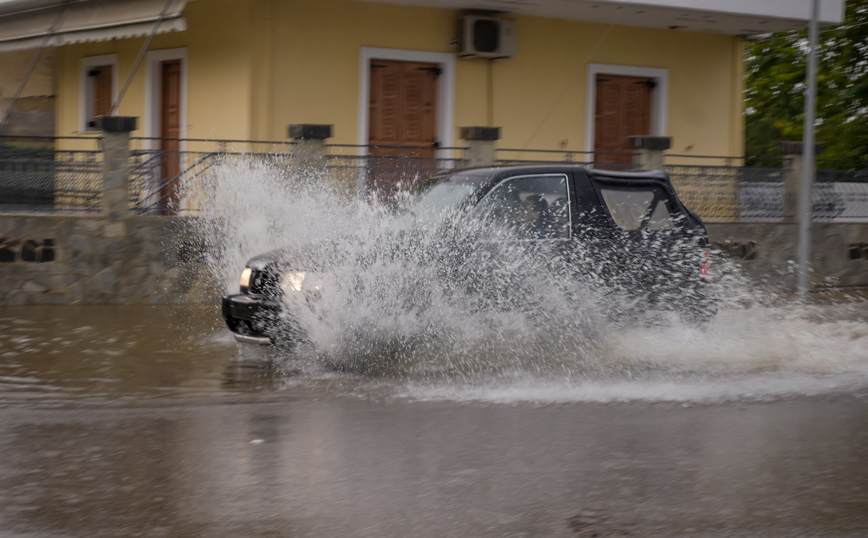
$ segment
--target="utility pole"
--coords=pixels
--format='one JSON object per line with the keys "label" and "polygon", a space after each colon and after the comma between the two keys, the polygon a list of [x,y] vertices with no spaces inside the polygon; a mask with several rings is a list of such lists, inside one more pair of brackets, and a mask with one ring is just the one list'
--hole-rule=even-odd
{"label": "utility pole", "polygon": [[801,195],[799,209],[799,260],[798,293],[800,299],[805,299],[809,288],[810,276],[811,239],[813,186],[815,177],[815,118],[817,83],[817,63],[816,56],[819,12],[819,0],[812,0],[812,13],[809,32],[809,38],[810,48],[807,61],[807,91],[805,103],[805,112],[803,132],[803,171]]}

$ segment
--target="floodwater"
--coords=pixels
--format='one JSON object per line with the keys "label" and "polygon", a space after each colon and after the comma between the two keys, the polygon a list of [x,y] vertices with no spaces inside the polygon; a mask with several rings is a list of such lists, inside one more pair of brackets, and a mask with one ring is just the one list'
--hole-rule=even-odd
{"label": "floodwater", "polygon": [[221,325],[217,307],[36,307],[0,309],[0,534],[3,538],[137,536],[150,537],[519,536],[852,537],[868,535],[868,308],[863,298],[835,299],[811,308],[786,306],[724,311],[706,331],[654,327],[611,332],[596,346],[597,362],[558,373],[562,361],[532,369],[517,362],[507,371],[490,367],[497,357],[483,357],[473,367],[427,370],[419,362],[366,373],[338,372],[325,366],[319,354],[307,349],[255,348],[236,344]]}
{"label": "floodwater", "polygon": [[[568,278],[520,250],[462,266],[495,283],[492,309],[430,283],[431,264],[449,265],[464,228],[444,243],[441,226],[417,218],[409,230],[406,220],[374,202],[344,199],[315,176],[287,177],[287,170],[250,160],[215,166],[191,192],[208,194],[194,232],[204,245],[205,261],[229,291],[238,290],[238,277],[248,257],[285,244],[314,258],[319,250],[302,245],[339,245],[339,250],[309,261],[322,292],[316,308],[294,312],[311,341],[295,348],[238,346],[222,323],[217,307],[33,307],[0,309],[0,538],[186,537],[744,537],[862,537],[868,534],[868,307],[865,296],[822,296],[807,306],[765,292],[725,263],[712,268],[721,311],[705,330],[654,318],[634,326],[615,326],[606,314],[619,303],[618,289],[600,295],[601,281]],[[499,308],[497,301],[516,289],[529,292],[533,308]]]}

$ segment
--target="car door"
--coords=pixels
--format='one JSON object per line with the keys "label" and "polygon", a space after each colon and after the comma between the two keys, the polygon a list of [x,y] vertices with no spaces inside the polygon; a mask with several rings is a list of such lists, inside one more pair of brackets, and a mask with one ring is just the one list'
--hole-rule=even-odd
{"label": "car door", "polygon": [[570,265],[580,278],[597,287],[609,285],[613,277],[618,275],[622,264],[619,258],[612,256],[623,249],[621,238],[615,233],[610,219],[588,174],[582,169],[575,169],[573,173],[571,194],[573,202],[572,232],[573,238],[571,242],[568,256]]}
{"label": "car door", "polygon": [[609,269],[608,276],[615,285],[621,287],[635,295],[643,295],[653,298],[677,285],[689,256],[687,250],[690,246],[684,239],[684,219],[679,206],[664,187],[651,180],[609,181],[593,178],[592,183],[606,218],[599,235],[606,244],[606,258]]}
{"label": "car door", "polygon": [[560,172],[526,173],[501,178],[482,198],[472,210],[472,220],[479,231],[479,238],[468,265],[468,272],[477,275],[473,282],[476,292],[498,304],[508,301],[510,308],[520,303],[529,308],[533,303],[533,296],[541,294],[532,290],[539,286],[545,286],[555,274],[553,267],[564,266],[558,260],[571,239],[573,214],[570,187],[570,173]]}

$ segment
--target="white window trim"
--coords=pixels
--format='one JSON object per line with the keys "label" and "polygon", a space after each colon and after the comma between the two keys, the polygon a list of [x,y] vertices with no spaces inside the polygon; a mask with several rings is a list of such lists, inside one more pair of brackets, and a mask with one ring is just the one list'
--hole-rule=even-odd
{"label": "white window trim", "polygon": [[117,99],[118,85],[118,54],[112,54],[100,56],[84,57],[80,60],[79,80],[80,82],[79,99],[79,133],[90,132],[87,123],[93,118],[88,116],[88,78],[87,74],[90,69],[97,66],[112,65],[112,103]]}
{"label": "white window trim", "polygon": [[596,87],[596,80],[598,74],[644,77],[655,79],[656,85],[654,90],[651,111],[651,136],[666,136],[667,132],[668,104],[668,69],[606,64],[596,64],[592,63],[588,65],[586,112],[586,150],[592,159],[595,145]]}
{"label": "white window trim", "polygon": [[[369,124],[370,62],[374,59],[437,63],[442,70],[438,80],[438,92],[436,134],[440,147],[452,147],[454,142],[455,67],[456,59],[455,54],[384,48],[362,47],[360,57],[359,121],[358,126],[358,144],[364,146],[368,144]],[[437,151],[439,158],[451,158],[452,150]],[[367,154],[365,148],[359,148],[359,155]]]}
{"label": "white window trim", "polygon": [[[159,100],[160,101],[161,78],[160,63],[164,61],[175,60],[181,60],[180,117],[180,139],[187,139],[187,107],[188,85],[188,65],[186,48],[149,51],[146,56],[145,103],[145,123],[144,136],[158,138],[161,132]],[[159,140],[151,140],[145,145],[151,149],[159,149],[160,145]],[[186,142],[181,141],[180,151],[186,151]]]}

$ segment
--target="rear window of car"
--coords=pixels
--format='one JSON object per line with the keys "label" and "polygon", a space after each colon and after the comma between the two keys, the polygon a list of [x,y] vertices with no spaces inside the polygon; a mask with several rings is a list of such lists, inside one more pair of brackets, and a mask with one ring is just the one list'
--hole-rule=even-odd
{"label": "rear window of car", "polygon": [[674,229],[671,214],[667,206],[664,193],[656,188],[642,189],[621,189],[601,188],[600,192],[612,218],[617,226],[627,231],[637,231],[647,219],[647,229],[659,231]]}

